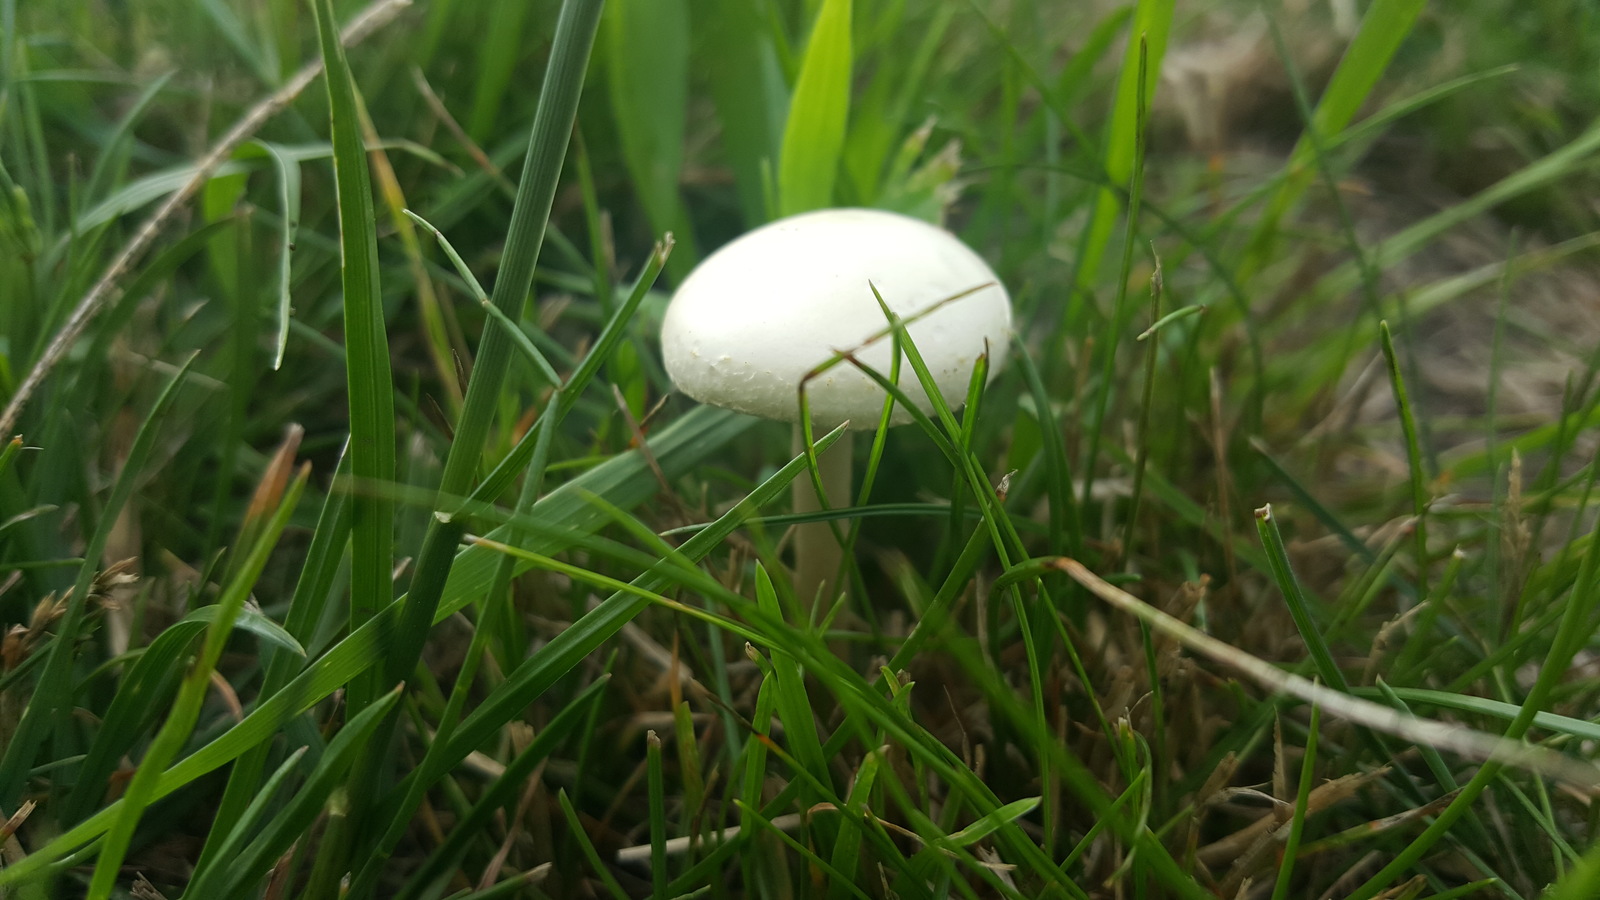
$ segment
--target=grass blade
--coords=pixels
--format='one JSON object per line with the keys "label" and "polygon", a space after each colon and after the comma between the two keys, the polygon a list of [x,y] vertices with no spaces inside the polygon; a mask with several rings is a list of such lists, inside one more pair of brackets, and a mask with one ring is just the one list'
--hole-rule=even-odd
{"label": "grass blade", "polygon": [[590,866],[615,900],[629,900],[628,895],[603,861],[584,829],[582,823],[565,790],[561,789],[557,794],[560,807],[566,819],[570,832],[570,837],[577,842]]}
{"label": "grass blade", "polygon": [[834,183],[839,170],[849,112],[852,63],[851,26],[853,0],[823,0],[815,19],[796,82],[783,135],[777,180],[779,211],[782,217],[829,206],[834,202]]}
{"label": "grass blade", "polygon": [[[598,26],[601,3],[596,0],[569,0],[563,3],[515,203],[500,272],[491,295],[493,304],[513,322],[521,320],[576,114],[584,73]],[[440,491],[447,495],[466,496],[496,410],[514,342],[504,328],[487,329],[478,350],[461,417],[441,476]],[[431,521],[419,558],[411,590],[400,618],[396,644],[385,679],[398,684],[416,664],[433,622],[441,589],[454,557],[455,537],[447,523]]]}
{"label": "grass blade", "polygon": [[1416,420],[1402,374],[1401,367],[1387,322],[1383,320],[1379,326],[1383,352],[1406,444],[1413,507],[1417,589],[1419,596],[1428,594],[1428,561],[1425,523],[1428,504],[1426,476],[1423,467],[1423,457]]}
{"label": "grass blade", "polygon": [[647,733],[650,838],[651,854],[650,860],[653,898],[668,898],[667,887],[669,882],[666,867],[667,824],[665,810],[665,794],[661,740],[653,729]]}
{"label": "grass blade", "polygon": [[[774,675],[776,709],[779,719],[783,722],[789,748],[796,760],[819,782],[827,785],[831,781],[814,717],[813,706],[807,695],[804,680],[805,674],[796,660],[776,644],[769,648]],[[761,609],[772,618],[782,621],[784,616],[771,580],[762,566],[757,564],[755,576],[756,594]]]}
{"label": "grass blade", "polygon": [[291,308],[291,277],[293,252],[299,225],[301,198],[299,165],[287,158],[278,145],[267,142],[256,142],[270,157],[278,174],[280,227],[279,244],[279,267],[277,285],[277,326],[273,370],[281,369],[287,345]]}
{"label": "grass blade", "polygon": [[1313,617],[1309,601],[1292,569],[1282,537],[1269,504],[1255,511],[1258,532],[1267,554],[1268,565],[1322,681],[1326,684],[1342,692],[1348,692],[1349,685],[1343,673],[1337,665],[1323,637],[1323,630]]}
{"label": "grass blade", "polygon": [[[342,47],[335,32],[331,0],[319,0],[314,4],[328,90],[339,218],[347,384],[349,395],[351,472],[356,479],[387,483],[395,478],[395,441],[394,397],[378,267],[375,207],[361,132],[356,91]],[[393,504],[381,496],[365,495],[353,499],[350,627],[357,628],[392,599],[393,535]],[[376,675],[366,675],[351,686],[350,706],[358,712],[376,697]]]}
{"label": "grass blade", "polygon": [[1297,796],[1282,854],[1282,862],[1278,871],[1271,900],[1287,900],[1294,865],[1304,828],[1305,818],[1309,811],[1309,799],[1314,779],[1321,714],[1321,708],[1312,704],[1306,742],[1297,789]]}
{"label": "grass blade", "polygon": [[[1108,184],[1118,186],[1131,183],[1142,161],[1142,131],[1139,124],[1154,97],[1171,29],[1175,0],[1138,0],[1130,28],[1130,38],[1121,66],[1111,119],[1108,124],[1104,163]],[[1089,286],[1098,274],[1099,265],[1112,236],[1116,218],[1117,196],[1110,186],[1097,191],[1089,226],[1085,233],[1077,280],[1079,286]]]}
{"label": "grass blade", "polygon": [[829,900],[841,900],[850,894],[850,878],[861,870],[860,853],[866,817],[870,815],[869,806],[883,758],[881,752],[871,752],[864,758],[850,788],[843,811],[846,816],[834,845],[831,860],[832,867],[848,880],[830,884]]}

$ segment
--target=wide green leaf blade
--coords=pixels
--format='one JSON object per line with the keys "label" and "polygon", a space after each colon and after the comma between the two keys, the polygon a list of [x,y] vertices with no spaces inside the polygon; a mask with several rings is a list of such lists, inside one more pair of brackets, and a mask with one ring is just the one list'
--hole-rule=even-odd
{"label": "wide green leaf blade", "polygon": [[830,206],[834,201],[834,184],[840,163],[849,111],[852,58],[851,32],[852,0],[824,0],[814,22],[794,90],[782,141],[778,173],[779,213],[785,216]]}

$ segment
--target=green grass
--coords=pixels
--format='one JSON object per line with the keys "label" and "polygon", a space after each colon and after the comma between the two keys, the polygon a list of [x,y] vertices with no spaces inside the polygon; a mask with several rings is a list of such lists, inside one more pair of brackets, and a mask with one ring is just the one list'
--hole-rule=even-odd
{"label": "green grass", "polygon": [[[1342,33],[1320,1],[1303,16],[1243,2],[851,2],[847,0],[417,0],[342,46],[338,30],[365,12],[346,0],[0,3],[0,405],[0,625],[0,896],[55,897],[189,897],[1235,898],[1589,898],[1600,883],[1600,681],[1591,670],[1600,583],[1595,487],[1600,328],[1572,313],[1597,291],[1600,20],[1583,0],[1370,0]],[[671,391],[654,340],[670,292],[706,253],[770,218],[836,204],[888,208],[944,223],[992,262],[1013,296],[1017,326],[1005,367],[977,361],[967,395],[859,442],[853,505],[794,516],[789,498],[841,433],[811,433],[796,456],[786,427],[695,404]],[[820,610],[793,589],[792,527],[822,520],[847,548],[845,604]],[[1244,33],[1264,63],[1207,108],[1181,108],[1180,78],[1208,37]],[[888,371],[865,370],[898,405],[932,378],[914,325],[886,308],[880,340],[900,350]],[[1223,116],[1231,136],[1203,153],[1184,140],[1183,114]]]}

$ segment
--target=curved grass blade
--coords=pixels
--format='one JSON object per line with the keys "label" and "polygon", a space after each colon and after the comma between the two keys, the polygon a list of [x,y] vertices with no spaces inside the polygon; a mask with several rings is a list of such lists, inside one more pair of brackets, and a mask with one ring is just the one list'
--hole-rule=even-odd
{"label": "curved grass blade", "polygon": [[557,799],[571,832],[571,838],[577,842],[591,868],[600,879],[615,900],[629,900],[629,896],[603,861],[584,828],[564,788],[557,791]]}
{"label": "curved grass blade", "polygon": [[0,477],[6,473],[23,447],[23,439],[19,436],[15,436],[9,440],[0,452]]}
{"label": "curved grass blade", "polygon": [[277,285],[277,326],[273,370],[280,370],[286,350],[291,312],[291,277],[293,253],[299,224],[301,197],[299,165],[288,157],[278,145],[265,141],[255,143],[271,158],[278,175],[279,215],[279,263]]}
{"label": "curved grass blade", "polygon": [[544,376],[551,386],[560,386],[561,380],[559,375],[546,357],[532,342],[516,323],[493,303],[459,254],[439,230],[420,216],[405,208],[403,214],[430,232],[451,261],[475,298],[495,322],[506,330],[517,347]]}

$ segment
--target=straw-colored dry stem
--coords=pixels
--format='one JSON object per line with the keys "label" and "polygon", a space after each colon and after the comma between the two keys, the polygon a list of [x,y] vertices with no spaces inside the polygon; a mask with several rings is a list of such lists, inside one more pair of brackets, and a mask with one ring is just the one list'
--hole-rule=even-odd
{"label": "straw-colored dry stem", "polygon": [[1600,795],[1600,768],[1591,762],[1570,757],[1549,749],[1477,731],[1469,727],[1420,718],[1347,694],[1283,670],[1184,623],[1096,576],[1076,560],[1062,557],[1051,561],[1051,566],[1061,570],[1109,605],[1137,618],[1161,635],[1174,639],[1195,653],[1230,667],[1267,688],[1322,706],[1325,713],[1426,746],[1450,751],[1473,760],[1497,762],[1561,780],[1589,796]]}

